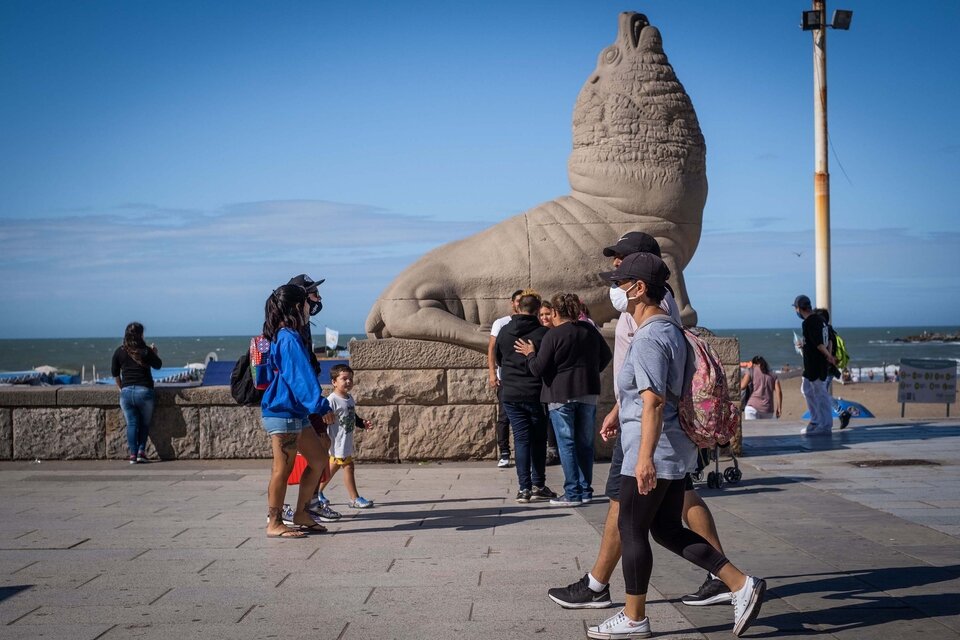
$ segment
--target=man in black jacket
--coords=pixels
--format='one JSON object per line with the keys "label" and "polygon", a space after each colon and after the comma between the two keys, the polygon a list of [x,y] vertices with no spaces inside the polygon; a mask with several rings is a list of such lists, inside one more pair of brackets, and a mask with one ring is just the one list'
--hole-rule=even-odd
{"label": "man in black jacket", "polygon": [[517,471],[519,488],[515,501],[526,504],[532,500],[546,500],[557,496],[545,484],[545,469],[547,434],[547,418],[540,400],[541,390],[541,380],[529,371],[526,357],[516,351],[513,344],[520,338],[533,342],[538,348],[547,329],[537,319],[542,300],[537,296],[528,294],[521,297],[518,306],[518,311],[500,331],[495,342],[495,360],[501,371],[500,380],[503,406],[513,430],[515,466]]}

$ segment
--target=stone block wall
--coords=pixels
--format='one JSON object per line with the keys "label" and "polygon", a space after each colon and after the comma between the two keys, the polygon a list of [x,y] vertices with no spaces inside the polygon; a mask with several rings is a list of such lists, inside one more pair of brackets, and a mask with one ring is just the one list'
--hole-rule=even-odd
{"label": "stone block wall", "polygon": [[[495,392],[488,387],[485,355],[451,344],[414,340],[390,339],[351,342],[351,366],[356,370],[354,391],[360,416],[373,422],[376,429],[356,432],[357,459],[365,461],[458,460],[494,459],[497,455],[495,428],[498,410]],[[127,458],[125,423],[119,407],[119,391],[113,386],[0,387],[0,460],[67,459],[123,459]],[[270,440],[260,425],[260,408],[236,406],[227,387],[157,388],[157,403],[148,446],[149,456],[161,459],[207,459],[270,458]],[[738,397],[739,369],[739,346],[736,338],[705,337],[717,351],[726,368],[734,400]],[[597,414],[597,429],[614,402],[612,372],[609,366],[602,376],[603,389]],[[612,447],[596,436],[597,459],[609,459]],[[733,447],[740,452],[739,431]],[[609,329],[604,330],[606,338],[613,339]]]}
{"label": "stone block wall", "polygon": [[[387,436],[387,445],[377,441],[384,436],[380,429],[363,434],[378,451],[381,460],[388,454],[401,461],[444,459],[456,460],[477,459],[494,459],[497,455],[495,428],[497,413],[496,395],[488,385],[485,355],[463,347],[437,342],[391,338],[382,340],[353,341],[350,346],[351,366],[356,370],[354,394],[360,416],[387,416],[381,425]],[[732,400],[739,398],[739,344],[735,338],[719,338],[706,333],[702,336],[714,346],[725,367],[731,387]],[[614,403],[612,366],[602,373],[602,389],[596,423],[597,430]],[[595,444],[598,459],[609,459],[612,447],[597,435]],[[608,327],[603,332],[612,348],[612,328]],[[373,450],[359,447],[361,456],[372,454]],[[739,431],[734,448],[739,452]]]}
{"label": "stone block wall", "polygon": [[[16,387],[0,388],[0,460],[66,459],[124,459],[128,456],[125,421],[119,406],[119,391],[113,386],[67,386],[63,387]],[[155,459],[200,459],[269,458],[271,454],[269,438],[261,427],[259,407],[238,407],[230,395],[228,387],[191,388],[158,388],[156,406],[147,448],[149,456]]]}

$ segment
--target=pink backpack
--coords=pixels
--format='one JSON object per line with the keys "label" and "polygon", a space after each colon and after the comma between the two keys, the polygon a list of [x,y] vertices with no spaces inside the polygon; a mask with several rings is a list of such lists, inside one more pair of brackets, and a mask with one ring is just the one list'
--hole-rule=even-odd
{"label": "pink backpack", "polygon": [[693,333],[683,329],[688,349],[684,383],[678,407],[680,425],[689,438],[700,448],[711,448],[728,444],[735,434],[739,421],[739,410],[736,404],[730,400],[728,381],[719,358],[712,347]]}

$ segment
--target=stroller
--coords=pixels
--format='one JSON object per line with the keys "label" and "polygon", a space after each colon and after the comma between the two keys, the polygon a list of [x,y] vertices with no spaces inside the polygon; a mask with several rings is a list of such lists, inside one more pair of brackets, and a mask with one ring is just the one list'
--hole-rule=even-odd
{"label": "stroller", "polygon": [[[722,489],[725,481],[731,484],[738,484],[743,477],[736,457],[729,445],[722,446],[718,445],[711,449],[703,448],[698,451],[698,470],[692,475],[692,479],[698,483],[703,481],[704,471],[712,462],[715,470],[706,473],[706,484],[709,489]],[[720,467],[720,457],[729,457],[732,465],[725,468],[721,474]]]}

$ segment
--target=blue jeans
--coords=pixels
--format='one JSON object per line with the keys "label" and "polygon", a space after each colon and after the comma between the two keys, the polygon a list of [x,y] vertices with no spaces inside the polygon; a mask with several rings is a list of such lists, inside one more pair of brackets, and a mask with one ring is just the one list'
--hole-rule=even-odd
{"label": "blue jeans", "polygon": [[547,429],[547,420],[540,402],[509,402],[503,401],[503,407],[513,430],[514,444],[514,454],[519,487],[520,490],[529,490],[534,486],[545,487],[545,469]]}
{"label": "blue jeans", "polygon": [[145,449],[155,405],[155,392],[153,388],[135,385],[122,388],[120,392],[120,406],[126,419],[128,447],[130,454],[134,456]]}
{"label": "blue jeans", "polygon": [[556,409],[550,409],[550,418],[556,434],[558,449],[564,476],[564,495],[567,500],[576,501],[593,497],[592,478],[592,471],[594,459],[594,438],[596,411],[596,405],[577,402],[569,402]]}

